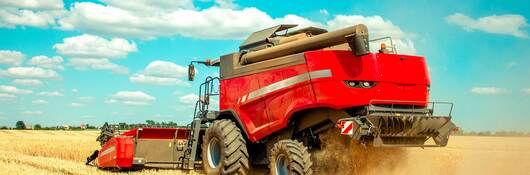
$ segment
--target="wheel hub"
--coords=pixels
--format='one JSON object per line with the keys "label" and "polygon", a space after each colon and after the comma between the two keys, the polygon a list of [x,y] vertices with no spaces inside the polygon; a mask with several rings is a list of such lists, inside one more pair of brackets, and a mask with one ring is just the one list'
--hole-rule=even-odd
{"label": "wheel hub", "polygon": [[278,175],[288,175],[289,170],[288,166],[289,162],[287,158],[288,157],[283,154],[281,154],[276,158],[275,169],[275,174]]}
{"label": "wheel hub", "polygon": [[216,138],[212,138],[208,144],[208,148],[207,152],[208,158],[208,162],[209,166],[213,169],[217,167],[220,163],[221,159],[221,146],[219,140]]}

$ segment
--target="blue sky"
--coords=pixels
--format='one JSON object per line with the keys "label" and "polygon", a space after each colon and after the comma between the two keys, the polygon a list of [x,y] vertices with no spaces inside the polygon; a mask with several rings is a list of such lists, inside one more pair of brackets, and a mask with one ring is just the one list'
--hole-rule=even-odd
{"label": "blue sky", "polygon": [[[425,56],[428,62],[432,80],[431,99],[437,101],[450,101],[455,103],[453,116],[456,123],[468,130],[511,130],[530,131],[530,57],[530,27],[528,23],[530,3],[522,1],[409,1],[397,3],[393,1],[307,1],[303,3],[292,1],[170,0],[149,1],[145,0],[128,1],[112,0],[93,1],[29,0],[0,0],[0,125],[13,125],[19,119],[34,124],[53,125],[86,123],[99,125],[104,122],[142,122],[148,119],[177,122],[182,124],[189,123],[199,82],[186,82],[186,66],[190,61],[217,57],[235,51],[246,35],[253,31],[283,23],[296,23],[302,26],[317,26],[332,30],[360,23],[368,25],[371,37],[392,36],[397,42],[398,51],[402,53]],[[199,81],[208,75],[216,75],[217,68],[199,67]]]}

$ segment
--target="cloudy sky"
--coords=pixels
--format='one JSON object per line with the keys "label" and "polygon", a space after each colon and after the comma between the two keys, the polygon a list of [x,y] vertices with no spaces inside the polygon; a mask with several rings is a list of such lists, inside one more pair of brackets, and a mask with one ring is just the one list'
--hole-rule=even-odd
{"label": "cloudy sky", "polygon": [[[294,23],[303,26],[315,26],[332,30],[360,23],[368,25],[372,37],[390,36],[394,38],[400,53],[425,56],[428,61],[432,82],[432,100],[455,102],[454,120],[467,130],[515,130],[528,131],[530,122],[530,23],[530,3],[522,1],[408,1],[402,4],[391,1],[348,1],[344,0],[324,1],[283,1],[277,0],[259,1],[205,0],[130,0],[72,1],[52,0],[0,0],[0,125],[13,125],[18,120],[48,125],[89,123],[99,125],[104,122],[141,122],[149,119],[187,123],[190,119],[199,82],[186,82],[186,66],[190,61],[216,57],[235,51],[245,36],[257,30],[283,23]],[[198,79],[218,74],[216,68],[199,67]]]}

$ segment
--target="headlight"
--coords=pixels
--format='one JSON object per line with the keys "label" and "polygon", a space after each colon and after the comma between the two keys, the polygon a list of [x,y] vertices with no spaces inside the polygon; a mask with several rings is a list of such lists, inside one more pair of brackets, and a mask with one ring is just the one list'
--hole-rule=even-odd
{"label": "headlight", "polygon": [[347,84],[352,87],[358,86],[357,85],[357,83],[353,81],[348,81]]}
{"label": "headlight", "polygon": [[376,82],[362,81],[345,81],[345,84],[350,87],[357,88],[370,88],[376,85]]}
{"label": "headlight", "polygon": [[363,87],[367,88],[371,87],[371,83],[369,82],[363,82],[361,83]]}

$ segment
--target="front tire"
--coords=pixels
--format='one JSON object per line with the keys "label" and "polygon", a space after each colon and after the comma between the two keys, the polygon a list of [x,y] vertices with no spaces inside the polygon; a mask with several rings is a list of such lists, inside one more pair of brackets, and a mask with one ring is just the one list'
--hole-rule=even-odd
{"label": "front tire", "polygon": [[249,168],[249,157],[246,145],[246,142],[242,135],[240,130],[235,123],[229,120],[217,120],[207,129],[203,138],[202,151],[203,167],[208,175],[227,175],[232,174],[247,175]]}
{"label": "front tire", "polygon": [[269,166],[271,175],[313,175],[311,156],[307,148],[300,142],[293,140],[281,140],[273,146],[270,153],[269,162],[270,162]]}

